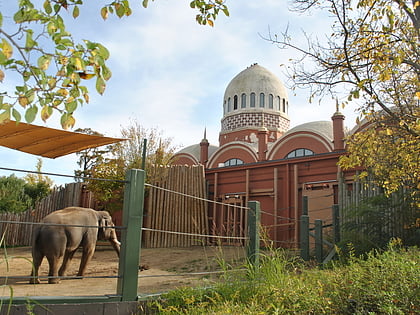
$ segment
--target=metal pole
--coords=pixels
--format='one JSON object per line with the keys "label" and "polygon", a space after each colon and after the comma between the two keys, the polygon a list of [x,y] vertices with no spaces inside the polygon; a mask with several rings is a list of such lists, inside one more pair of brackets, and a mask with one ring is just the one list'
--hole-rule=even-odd
{"label": "metal pole", "polygon": [[142,160],[142,170],[145,170],[146,160],[146,153],[147,143],[147,139],[144,139],[143,144]]}
{"label": "metal pole", "polygon": [[122,230],[121,241],[121,247],[119,265],[117,289],[117,294],[122,296],[121,301],[137,301],[138,277],[141,243],[141,232],[143,216],[144,192],[144,186],[145,174],[144,170],[133,169],[126,172],[126,183],[124,195],[123,222],[123,226],[127,228]]}
{"label": "metal pole", "polygon": [[308,215],[308,196],[303,196],[302,199],[302,215]]}
{"label": "metal pole", "polygon": [[301,258],[306,261],[310,260],[309,259],[309,216],[307,215],[303,215],[301,216],[300,225],[300,244]]}
{"label": "metal pole", "polygon": [[321,219],[316,219],[315,222],[315,253],[316,259],[318,263],[322,263],[323,259],[323,234],[322,236],[323,223]]}
{"label": "metal pole", "polygon": [[332,211],[333,227],[334,239],[334,243],[336,244],[340,242],[340,226],[339,209],[339,205],[335,204],[332,207]]}
{"label": "metal pole", "polygon": [[248,212],[248,231],[249,241],[247,249],[247,257],[249,262],[256,267],[258,267],[259,263],[260,237],[259,233],[260,219],[260,203],[257,201],[249,201],[248,204],[249,209]]}

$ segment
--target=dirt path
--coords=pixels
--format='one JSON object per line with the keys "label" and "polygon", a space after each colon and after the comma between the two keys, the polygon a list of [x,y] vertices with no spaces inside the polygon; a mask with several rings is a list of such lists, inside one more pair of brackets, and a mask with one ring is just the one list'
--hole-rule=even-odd
{"label": "dirt path", "polygon": [[[219,260],[223,259],[227,264],[238,265],[243,264],[244,249],[239,247],[202,247],[198,246],[189,248],[176,248],[142,249],[140,265],[147,265],[150,269],[139,272],[139,287],[138,291],[140,295],[167,291],[177,287],[198,285],[207,283],[216,277],[190,276],[173,276],[182,273],[220,270]],[[6,255],[4,249],[0,249],[0,277],[12,277],[8,279],[0,278],[0,297],[19,296],[74,296],[111,295],[116,294],[117,278],[91,278],[62,280],[60,284],[48,284],[46,280],[41,280],[42,284],[30,285],[28,279],[16,279],[15,276],[29,276],[31,269],[31,255],[29,247],[9,248]],[[92,261],[89,263],[86,276],[118,276],[118,258],[110,246],[98,245]],[[81,252],[77,252],[69,267],[68,275],[76,275],[80,261]],[[46,276],[48,272],[48,264],[45,258],[40,269],[40,276]]]}

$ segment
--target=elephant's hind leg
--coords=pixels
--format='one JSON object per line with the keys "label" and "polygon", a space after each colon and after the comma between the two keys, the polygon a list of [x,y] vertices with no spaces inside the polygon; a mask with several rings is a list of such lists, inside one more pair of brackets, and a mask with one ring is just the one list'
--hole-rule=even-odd
{"label": "elephant's hind leg", "polygon": [[66,271],[68,266],[74,255],[77,250],[71,251],[66,250],[64,256],[62,264],[58,272],[59,277],[60,276],[64,276],[66,275]]}
{"label": "elephant's hind leg", "polygon": [[44,255],[36,251],[34,251],[32,255],[33,257],[33,263],[32,270],[29,283],[32,284],[39,284],[41,283],[38,277],[39,268],[41,264],[44,257]]}
{"label": "elephant's hind leg", "polygon": [[90,246],[86,248],[84,246],[82,255],[81,260],[81,261],[78,274],[76,275],[80,276],[83,276],[85,273],[88,262],[90,261],[93,256],[95,250],[95,246]]}
{"label": "elephant's hind leg", "polygon": [[59,257],[52,255],[48,256],[47,254],[47,257],[49,265],[49,276],[48,283],[53,284],[55,284],[60,283],[60,279],[58,277],[58,268],[60,257]]}

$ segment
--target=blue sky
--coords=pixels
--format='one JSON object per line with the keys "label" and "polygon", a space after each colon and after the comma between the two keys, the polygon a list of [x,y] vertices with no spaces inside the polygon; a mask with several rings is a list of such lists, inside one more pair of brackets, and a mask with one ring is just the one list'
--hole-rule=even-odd
{"label": "blue sky", "polygon": [[[132,0],[133,15],[121,20],[113,16],[104,22],[99,13],[100,6],[92,4],[97,1],[85,1],[79,19],[66,18],[69,30],[77,40],[86,39],[102,43],[109,49],[111,56],[108,64],[113,74],[105,92],[101,97],[91,88],[90,103],[76,110],[76,128],[90,128],[109,136],[120,137],[119,130],[133,118],[146,128],[157,128],[162,131],[163,136],[172,138],[175,145],[186,146],[197,143],[202,139],[205,127],[210,144],[218,145],[223,96],[226,86],[235,75],[253,63],[257,63],[273,72],[287,85],[287,79],[281,65],[287,65],[290,58],[297,57],[293,50],[282,50],[264,39],[269,33],[278,34],[288,28],[295,43],[305,44],[304,32],[320,38],[329,33],[330,22],[325,14],[317,13],[302,15],[288,10],[287,1],[269,0],[229,0],[230,17],[219,15],[213,28],[195,23],[195,11],[189,8],[189,1],[157,0],[149,3],[149,8],[143,9],[139,0]],[[335,102],[326,96],[321,103],[308,103],[309,90],[298,90],[293,92],[289,90],[289,112],[292,127],[309,121],[329,120],[335,109]],[[37,160],[36,156],[0,147],[0,167],[34,170]],[[43,158],[43,171],[71,175],[77,167],[75,154],[55,159]],[[341,110],[346,116],[346,125],[351,128],[356,120],[352,107]],[[37,119],[36,124],[60,129],[58,114],[45,123]],[[51,177],[57,185],[71,181],[69,178]],[[9,176],[11,172],[0,170],[0,176]],[[5,0],[0,0],[0,10],[5,10]],[[14,173],[24,177],[25,173]],[[6,84],[0,90],[8,89]]]}

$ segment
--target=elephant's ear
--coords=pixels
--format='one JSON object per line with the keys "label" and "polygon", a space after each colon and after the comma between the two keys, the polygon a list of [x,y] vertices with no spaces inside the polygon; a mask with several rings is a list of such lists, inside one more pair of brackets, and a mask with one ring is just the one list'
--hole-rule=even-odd
{"label": "elephant's ear", "polygon": [[107,226],[107,222],[106,218],[102,217],[99,221],[98,224],[100,228],[103,228]]}
{"label": "elephant's ear", "polygon": [[110,227],[114,226],[112,222],[112,218],[107,216],[100,218],[98,223],[99,227],[98,232],[98,239],[109,239],[112,230]]}

